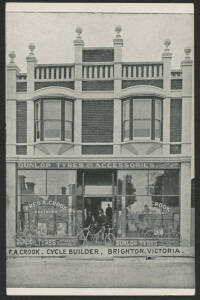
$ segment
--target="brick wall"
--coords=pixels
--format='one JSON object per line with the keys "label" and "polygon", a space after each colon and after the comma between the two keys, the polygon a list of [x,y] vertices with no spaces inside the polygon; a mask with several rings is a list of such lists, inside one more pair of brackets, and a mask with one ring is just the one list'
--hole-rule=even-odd
{"label": "brick wall", "polygon": [[178,89],[182,89],[182,79],[172,79],[171,82],[171,89],[174,90]]}
{"label": "brick wall", "polygon": [[82,84],[82,90],[85,91],[112,91],[114,88],[114,81],[112,80],[93,80],[91,81],[83,81]]}
{"label": "brick wall", "polygon": [[42,82],[35,82],[35,90],[36,90],[50,86],[57,86],[64,87],[72,89],[74,89],[74,81],[46,81]]}
{"label": "brick wall", "polygon": [[114,48],[107,48],[102,49],[83,49],[83,59],[82,57],[83,62],[110,62],[114,61]]}
{"label": "brick wall", "polygon": [[27,82],[16,82],[16,92],[26,92],[27,90]]}
{"label": "brick wall", "polygon": [[158,87],[163,88],[163,80],[157,79],[158,80],[154,79],[156,80],[123,80],[122,83],[122,89],[132,86],[141,85],[149,85]]}
{"label": "brick wall", "polygon": [[181,142],[182,128],[182,99],[171,99],[170,112],[170,142]]}
{"label": "brick wall", "polygon": [[92,154],[96,155],[100,154],[104,155],[113,154],[113,146],[111,145],[86,145],[88,146],[84,145],[86,146],[82,146],[82,154]]}
{"label": "brick wall", "polygon": [[21,102],[16,102],[16,143],[26,143],[27,141],[27,103],[24,101],[19,101]]}
{"label": "brick wall", "polygon": [[112,142],[113,140],[113,100],[85,100],[87,101],[83,101],[82,124],[82,141],[85,142]]}

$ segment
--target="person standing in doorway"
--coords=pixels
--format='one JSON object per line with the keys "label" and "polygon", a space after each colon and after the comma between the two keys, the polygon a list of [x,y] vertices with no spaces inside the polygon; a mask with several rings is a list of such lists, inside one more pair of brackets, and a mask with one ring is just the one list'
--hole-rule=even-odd
{"label": "person standing in doorway", "polygon": [[105,212],[106,213],[106,217],[108,221],[109,224],[112,224],[112,207],[111,209],[110,204],[108,204],[108,205]]}

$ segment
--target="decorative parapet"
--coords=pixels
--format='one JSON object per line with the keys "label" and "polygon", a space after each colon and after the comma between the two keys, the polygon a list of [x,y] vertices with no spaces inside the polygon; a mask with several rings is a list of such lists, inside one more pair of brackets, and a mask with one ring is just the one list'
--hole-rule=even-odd
{"label": "decorative parapet", "polygon": [[82,77],[85,81],[85,79],[90,80],[102,80],[113,79],[114,75],[114,68],[113,63],[107,63],[103,62],[105,63],[83,63],[82,70]]}
{"label": "decorative parapet", "polygon": [[69,81],[74,80],[74,64],[37,64],[35,67],[35,73],[34,75],[35,81]]}
{"label": "decorative parapet", "polygon": [[133,80],[142,79],[163,79],[163,62],[125,62],[127,63],[122,63],[122,78],[125,79],[135,79]]}

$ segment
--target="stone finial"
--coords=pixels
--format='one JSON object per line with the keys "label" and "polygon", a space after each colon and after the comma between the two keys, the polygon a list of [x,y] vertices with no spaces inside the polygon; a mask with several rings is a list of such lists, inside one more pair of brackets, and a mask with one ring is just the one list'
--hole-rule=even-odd
{"label": "stone finial", "polygon": [[169,47],[171,43],[170,39],[166,39],[164,42],[165,48],[166,46],[165,51],[168,52],[169,51]]}
{"label": "stone finial", "polygon": [[14,60],[16,56],[15,52],[13,51],[12,50],[9,54],[9,58],[11,59],[10,62],[12,64],[14,64]]}
{"label": "stone finial", "polygon": [[81,39],[82,28],[78,26],[77,28],[76,26],[77,39]]}
{"label": "stone finial", "polygon": [[171,43],[170,39],[165,39],[164,44],[165,48],[163,53],[162,54],[162,58],[172,58],[172,53],[170,51],[169,47],[171,44]]}
{"label": "stone finial", "polygon": [[190,60],[191,59],[189,55],[190,55],[191,51],[191,48],[190,47],[186,47],[184,50],[186,57],[185,58],[186,60]]}
{"label": "stone finial", "polygon": [[117,25],[115,28],[115,32],[117,33],[116,36],[116,38],[121,38],[120,31],[121,33],[122,29],[120,25]]}
{"label": "stone finial", "polygon": [[33,50],[34,52],[35,48],[35,44],[34,43],[30,43],[29,45],[29,49],[30,51],[29,55],[34,56]]}

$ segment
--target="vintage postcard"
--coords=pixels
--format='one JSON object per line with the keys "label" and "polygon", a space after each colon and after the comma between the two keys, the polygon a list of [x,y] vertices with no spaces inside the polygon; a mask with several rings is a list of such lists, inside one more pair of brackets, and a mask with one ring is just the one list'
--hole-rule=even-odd
{"label": "vintage postcard", "polygon": [[194,13],[192,4],[171,4],[97,3],[93,4],[29,3],[6,3],[6,142],[6,195],[7,295],[195,295],[195,259],[194,255],[195,239],[195,209],[192,188],[194,177],[194,94],[193,90],[194,74],[193,68],[194,52]]}

